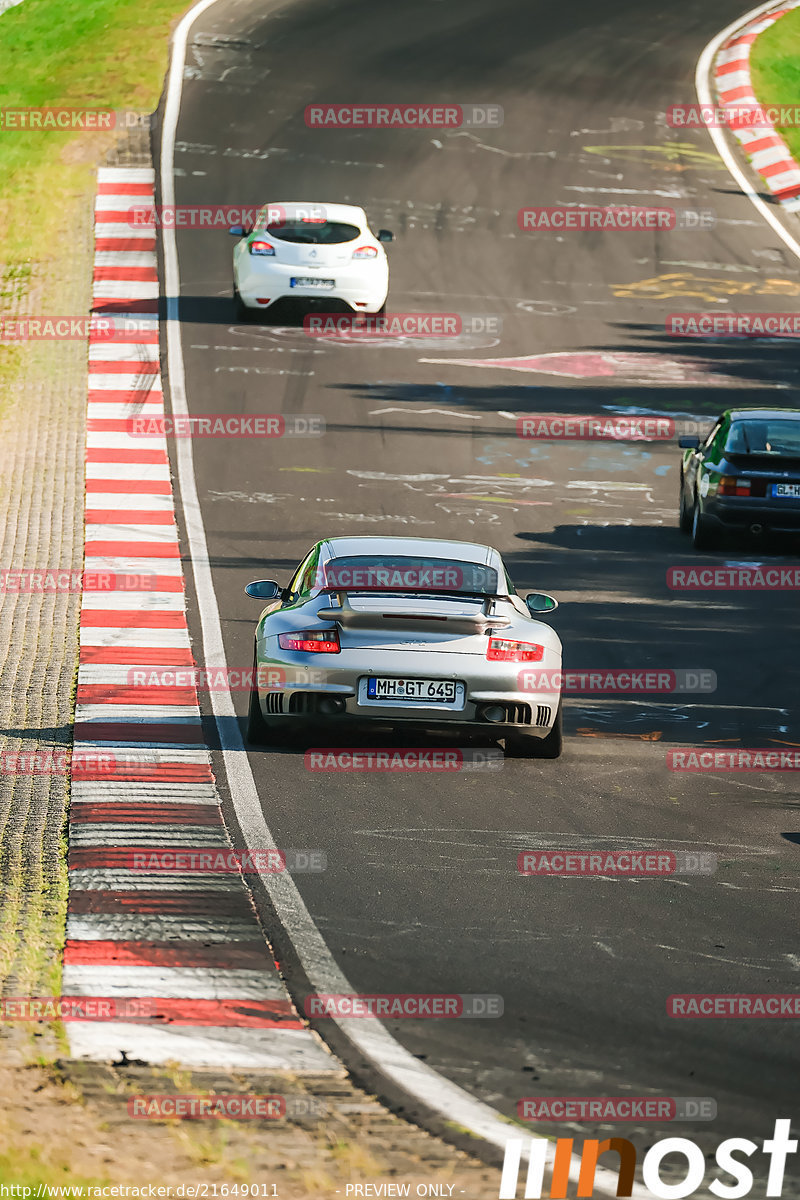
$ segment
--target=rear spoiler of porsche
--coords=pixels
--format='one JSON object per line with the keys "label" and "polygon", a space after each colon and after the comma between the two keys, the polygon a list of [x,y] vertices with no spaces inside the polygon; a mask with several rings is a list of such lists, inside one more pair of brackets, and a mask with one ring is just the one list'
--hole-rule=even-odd
{"label": "rear spoiler of porsche", "polygon": [[[452,614],[410,610],[398,611],[387,604],[387,611],[381,611],[377,608],[366,611],[354,609],[350,603],[347,591],[339,587],[328,587],[321,592],[337,596],[338,603],[317,610],[317,615],[320,619],[333,621],[340,626],[355,629],[373,629],[380,628],[417,629],[421,628],[434,633],[438,626],[442,632],[484,633],[488,630],[506,628],[512,623],[507,617],[492,615],[495,601],[509,598],[485,593],[426,593],[426,599],[481,599],[482,605],[473,613],[456,612]],[[385,594],[389,597],[401,593],[402,589],[386,588],[379,591],[370,589],[368,595]]]}

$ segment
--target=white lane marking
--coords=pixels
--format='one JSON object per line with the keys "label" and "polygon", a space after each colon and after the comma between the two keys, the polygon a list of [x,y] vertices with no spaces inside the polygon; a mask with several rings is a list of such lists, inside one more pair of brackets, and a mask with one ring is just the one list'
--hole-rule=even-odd
{"label": "white lane marking", "polygon": [[584,193],[596,193],[622,195],[653,195],[665,198],[686,198],[687,193],[682,190],[668,190],[648,189],[644,190],[625,188],[609,188],[593,186],[565,185],[562,190]]}
{"label": "white lane marking", "polygon": [[468,414],[451,409],[442,409],[436,408],[420,409],[408,408],[390,407],[374,410],[370,410],[368,415],[377,415],[389,413],[400,413],[406,415],[434,414],[459,417],[463,419],[479,420],[483,419],[482,415]]}
{"label": "white lane marking", "polygon": [[[709,126],[707,130],[720,157],[741,190],[795,256],[800,258],[800,244],[785,228],[776,215],[752,187],[726,140],[723,130]],[[695,79],[696,92],[701,105],[713,105],[711,79],[715,56],[721,45],[741,28],[756,19],[759,15],[775,8],[774,0],[766,2],[734,21],[714,37],[704,49],[698,61]]]}
{"label": "white lane marking", "polygon": [[[511,1128],[501,1114],[442,1076],[405,1050],[376,1018],[367,1018],[357,1022],[336,1019],[340,1030],[375,1069],[438,1113],[445,1121],[459,1124],[504,1152]],[[176,447],[179,489],[198,602],[206,667],[227,669],[220,617],[194,471],[191,439],[178,439]],[[313,989],[318,993],[351,993],[355,991],[337,964],[289,874],[260,876]],[[265,820],[260,799],[240,731],[230,690],[210,693],[233,803],[247,848],[278,848]],[[175,32],[166,93],[160,167],[163,204],[175,205],[174,152],[189,28],[217,0],[199,0],[181,20]],[[166,323],[170,389],[173,415],[189,416],[179,317],[180,271],[174,230],[162,226],[167,312]],[[617,1194],[617,1175],[607,1168],[599,1168],[596,1177],[595,1191],[611,1197]],[[570,1178],[577,1180],[581,1169],[580,1155],[572,1155]],[[648,1191],[635,1185],[632,1194],[639,1200],[647,1200]]]}

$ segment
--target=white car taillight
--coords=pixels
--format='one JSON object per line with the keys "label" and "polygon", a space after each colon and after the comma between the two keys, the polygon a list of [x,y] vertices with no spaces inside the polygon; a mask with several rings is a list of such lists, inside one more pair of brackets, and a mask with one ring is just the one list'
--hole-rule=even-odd
{"label": "white car taillight", "polygon": [[249,246],[249,252],[251,255],[264,256],[275,256],[275,248],[270,244],[263,241],[253,241]]}
{"label": "white car taillight", "polygon": [[377,258],[378,252],[376,248],[369,246],[360,246],[353,252],[352,259],[368,259]]}

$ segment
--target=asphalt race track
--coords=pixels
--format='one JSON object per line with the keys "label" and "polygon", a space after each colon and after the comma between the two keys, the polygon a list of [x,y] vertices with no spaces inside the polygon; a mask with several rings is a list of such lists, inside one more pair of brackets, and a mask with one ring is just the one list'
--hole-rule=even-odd
{"label": "asphalt race track", "polygon": [[[570,697],[564,758],[554,762],[507,760],[501,773],[324,775],[306,770],[302,753],[275,746],[250,753],[265,814],[280,846],[324,848],[329,869],[295,879],[336,960],[359,992],[500,993],[506,1009],[502,1020],[392,1021],[394,1037],[436,1070],[511,1117],[521,1096],[650,1095],[713,1097],[719,1117],[674,1128],[709,1149],[728,1136],[769,1137],[776,1117],[794,1116],[800,1055],[791,1021],[675,1021],[665,1011],[671,993],[789,993],[797,988],[798,797],[789,774],[675,774],[665,764],[671,746],[798,746],[798,609],[793,592],[677,592],[666,587],[666,570],[681,563],[795,562],[794,547],[742,545],[699,556],[676,526],[679,453],[674,443],[534,442],[516,437],[516,417],[542,412],[648,411],[703,423],[730,405],[798,406],[798,358],[791,342],[694,342],[665,336],[666,315],[686,311],[787,311],[800,293],[800,265],[736,188],[706,133],[671,130],[663,120],[667,105],[694,102],[694,64],[707,41],[737,14],[728,3],[544,5],[536,0],[330,0],[271,5],[261,0],[220,0],[196,21],[190,40],[175,160],[178,205],[251,204],[288,198],[363,204],[374,227],[392,228],[390,310],[490,315],[502,318],[502,333],[364,345],[310,339],[298,325],[233,324],[230,239],[223,230],[180,229],[181,315],[190,413],[322,415],[328,428],[324,438],[195,440],[195,464],[229,666],[249,667],[258,605],[242,594],[249,579],[277,577],[281,582],[320,536],[363,533],[438,536],[489,542],[502,551],[518,588],[550,590],[562,604],[554,619],[569,667],[692,668],[717,672],[715,693],[625,699]],[[716,875],[639,880],[520,878],[515,867],[519,850],[539,848],[685,848],[719,855]],[[310,129],[303,109],[313,102],[492,102],[505,110],[501,128],[427,131]],[[579,202],[713,209],[714,229],[652,232],[522,232],[516,223],[520,207]],[[652,1127],[584,1124],[568,1133],[630,1137],[649,1145]],[[526,372],[459,361],[555,355]],[[189,612],[197,653],[202,631]]]}

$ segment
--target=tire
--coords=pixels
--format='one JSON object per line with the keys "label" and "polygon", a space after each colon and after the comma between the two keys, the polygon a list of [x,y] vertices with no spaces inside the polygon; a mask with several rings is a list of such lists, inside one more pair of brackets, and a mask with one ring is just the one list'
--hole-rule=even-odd
{"label": "tire", "polygon": [[513,757],[520,757],[546,759],[555,759],[561,756],[563,748],[563,701],[559,700],[555,721],[552,729],[544,739],[540,739],[527,734],[510,734],[505,737],[506,752]]}
{"label": "tire", "polygon": [[256,680],[257,666],[254,659],[254,682],[250,692],[246,738],[249,743],[255,745],[263,745],[270,740],[271,730],[262,714],[258,697],[258,689]]}
{"label": "tire", "polygon": [[685,488],[683,476],[681,476],[679,503],[679,527],[681,532],[688,534],[692,531],[693,516],[692,511],[686,503]]}
{"label": "tire", "polygon": [[251,318],[251,310],[244,305],[238,289],[234,282],[233,289],[233,295],[234,311],[236,322],[240,324],[245,324],[249,322]]}
{"label": "tire", "polygon": [[694,548],[699,551],[704,551],[712,549],[716,543],[716,536],[707,518],[703,516],[699,500],[696,496],[693,512],[691,533]]}

